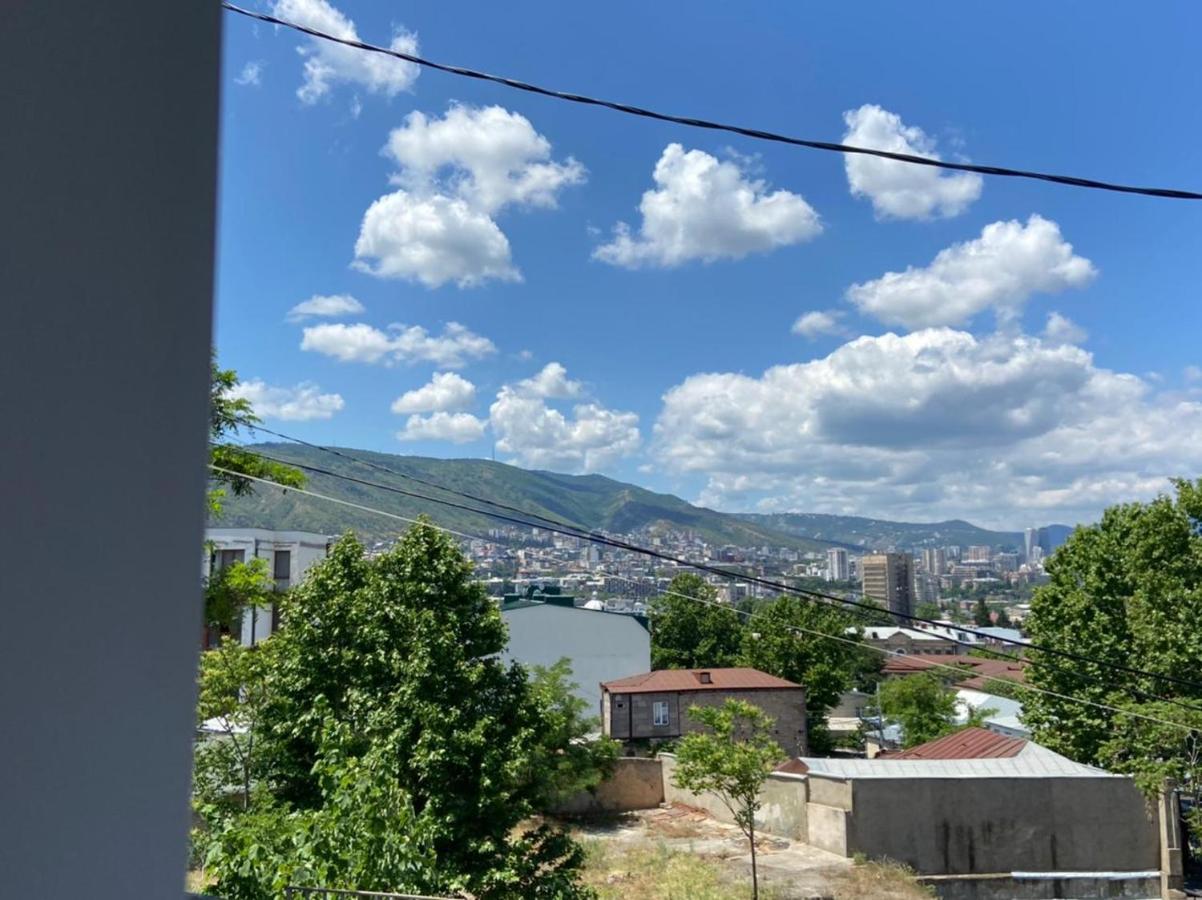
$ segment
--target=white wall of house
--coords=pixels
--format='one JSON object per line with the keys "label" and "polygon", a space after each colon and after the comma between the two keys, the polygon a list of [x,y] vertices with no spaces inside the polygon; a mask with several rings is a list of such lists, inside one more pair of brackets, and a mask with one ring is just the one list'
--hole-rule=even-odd
{"label": "white wall of house", "polygon": [[509,629],[509,642],[505,657],[526,665],[550,666],[565,656],[571,661],[573,679],[578,685],[576,694],[589,704],[590,715],[600,716],[601,683],[650,670],[650,637],[648,629],[635,616],[550,604],[517,606],[502,613]]}
{"label": "white wall of house", "polygon": [[[204,574],[209,576],[211,564],[215,561],[220,566],[221,551],[241,552],[244,563],[258,557],[265,561],[278,589],[286,589],[300,583],[311,566],[325,558],[332,538],[321,534],[296,531],[276,531],[258,528],[208,528],[206,532],[206,542],[213,552],[205,554],[202,565]],[[272,634],[273,610],[271,605],[244,610],[240,639],[246,647],[259,642]],[[288,553],[287,558],[276,556],[280,553]]]}

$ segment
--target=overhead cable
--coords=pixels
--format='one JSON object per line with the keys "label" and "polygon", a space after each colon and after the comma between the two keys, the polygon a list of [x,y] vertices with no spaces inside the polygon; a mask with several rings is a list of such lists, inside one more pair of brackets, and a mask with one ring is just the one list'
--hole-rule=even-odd
{"label": "overhead cable", "polygon": [[228,11],[260,21],[292,29],[317,39],[335,43],[362,51],[386,55],[420,66],[467,78],[500,84],[513,89],[573,103],[605,108],[626,114],[696,128],[737,134],[754,139],[825,151],[871,156],[922,166],[1001,177],[1030,179],[1076,187],[1172,199],[1200,200],[1202,193],[1187,190],[1136,186],[1085,178],[1004,167],[947,161],[918,155],[795,137],[769,131],[657,111],[633,105],[549,88],[507,77],[490,74],[470,68],[438,62],[393,48],[370,44],[355,39],[336,36],[302,24],[285,20],[269,14],[243,8],[223,1],[221,6]]}

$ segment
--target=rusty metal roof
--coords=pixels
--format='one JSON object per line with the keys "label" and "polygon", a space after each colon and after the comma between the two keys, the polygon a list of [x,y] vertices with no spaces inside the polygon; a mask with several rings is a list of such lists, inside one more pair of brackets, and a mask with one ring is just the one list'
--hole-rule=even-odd
{"label": "rusty metal roof", "polygon": [[[755,669],[744,668],[725,668],[661,670],[635,675],[603,683],[601,687],[611,693],[687,692],[715,690],[719,691],[781,689],[799,689],[800,685]],[[709,681],[703,680],[707,674]]]}
{"label": "rusty metal roof", "polygon": [[920,671],[933,670],[939,673],[945,672],[944,666],[961,666],[965,668],[964,677],[958,684],[963,687],[984,691],[990,680],[1007,680],[1023,684],[1026,679],[1026,663],[962,655],[942,656],[906,655],[892,655],[886,659],[882,670],[885,675],[904,675]]}
{"label": "rusty metal roof", "polygon": [[1012,758],[1018,756],[1028,744],[1027,740],[1003,735],[978,727],[969,727],[948,735],[888,756],[889,760],[940,760]]}

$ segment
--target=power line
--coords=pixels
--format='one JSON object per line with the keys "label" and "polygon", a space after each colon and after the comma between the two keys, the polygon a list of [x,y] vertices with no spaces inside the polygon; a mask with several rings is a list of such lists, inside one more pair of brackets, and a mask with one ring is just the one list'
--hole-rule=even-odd
{"label": "power line", "polygon": [[1078,177],[1002,167],[944,161],[916,155],[823,141],[798,138],[763,130],[661,112],[632,105],[544,87],[527,82],[459,66],[438,62],[391,48],[340,37],[297,23],[222,1],[225,10],[270,24],[286,27],[316,38],[368,52],[383,54],[424,67],[463,77],[500,84],[513,89],[574,103],[604,108],[630,115],[696,128],[738,134],[749,138],[838,153],[866,155],[936,168],[1002,177],[1031,179],[1076,187],[1173,199],[1200,200],[1202,193],[1186,190],[1135,186]]}
{"label": "power line", "polygon": [[[481,509],[318,467],[247,450],[251,454],[272,461],[322,475],[527,527],[539,527],[551,532],[640,554],[730,579],[742,580],[777,591],[835,603],[865,611],[872,616],[887,614],[894,617],[943,629],[942,623],[907,613],[886,610],[874,605],[791,585],[690,560],[569,525],[539,525],[504,514]],[[1181,685],[1202,692],[1202,684],[1173,676],[1154,673],[1118,663],[1101,660],[1072,651],[1048,647],[993,635],[967,626],[955,625],[956,631],[1031,651],[1044,653],[1129,674]],[[1198,707],[1130,688],[1133,693],[1146,699],[1155,699],[1195,711],[1202,711]],[[492,501],[442,486],[437,486],[442,490],[488,505]],[[376,465],[381,469],[399,477],[408,478],[407,474]],[[341,451],[329,450],[351,460],[365,462]],[[1015,656],[992,650],[1000,658],[1019,660]],[[964,646],[973,646],[967,642],[948,637],[951,642]]]}
{"label": "power line", "polygon": [[[285,493],[292,492],[414,525],[424,525],[450,535],[468,540],[485,540],[482,537],[459,531],[440,524],[409,517],[302,488],[291,487],[262,477],[242,474],[215,464],[209,464],[210,470],[227,475],[240,475],[248,480],[277,488]],[[1099,702],[1022,684],[1019,689],[1034,692],[1088,705],[1116,713],[1176,727],[1191,732],[1195,729],[1182,723],[1150,716]],[[889,651],[861,641],[793,625],[785,624],[787,630],[842,642],[890,655]],[[709,599],[696,597],[668,589],[658,592],[732,611],[749,619],[767,619],[762,613],[738,609]],[[968,674],[954,666],[924,660],[931,666],[947,669],[961,675]],[[612,575],[618,579],[636,583],[634,579],[619,575]],[[548,555],[539,552],[526,550],[533,555]]]}

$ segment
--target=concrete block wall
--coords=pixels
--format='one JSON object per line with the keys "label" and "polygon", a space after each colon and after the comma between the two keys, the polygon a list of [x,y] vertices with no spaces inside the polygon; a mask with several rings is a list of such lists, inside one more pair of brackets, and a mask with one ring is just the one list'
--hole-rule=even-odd
{"label": "concrete block wall", "polygon": [[[807,796],[807,780],[805,776],[783,773],[772,773],[766,780],[761,793],[762,806],[756,818],[756,826],[764,832],[802,841],[808,841]],[[704,809],[720,821],[731,823],[733,819],[731,812],[716,795],[708,792],[697,794],[677,787],[675,783],[676,759],[673,754],[663,753],[658,758],[663,764],[664,799],[668,802],[679,803]]]}
{"label": "concrete block wall", "polygon": [[619,758],[610,777],[591,791],[584,791],[568,799],[555,808],[553,812],[563,815],[593,815],[655,808],[665,801],[662,766],[658,759],[638,758]]}

